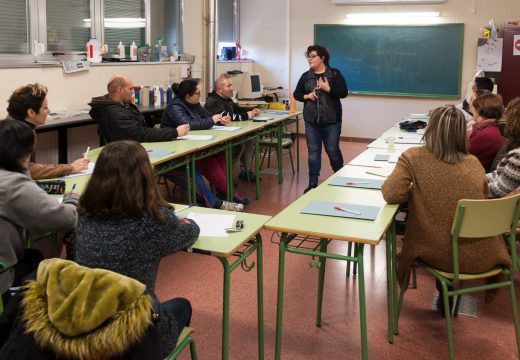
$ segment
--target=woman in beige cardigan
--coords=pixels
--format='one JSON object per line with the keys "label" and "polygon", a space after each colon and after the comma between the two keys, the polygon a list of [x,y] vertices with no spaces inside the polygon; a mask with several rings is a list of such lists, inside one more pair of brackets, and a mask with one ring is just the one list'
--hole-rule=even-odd
{"label": "woman in beige cardigan", "polygon": [[[467,152],[466,124],[463,113],[452,105],[434,109],[424,135],[425,146],[408,149],[401,155],[394,170],[382,187],[383,198],[389,203],[409,203],[409,209],[405,237],[397,269],[399,283],[407,288],[406,275],[415,260],[420,260],[443,271],[453,271],[451,241],[451,228],[458,199],[488,199],[488,189],[484,170],[478,159]],[[511,262],[503,241],[497,237],[491,237],[459,242],[459,255],[460,271],[466,273],[477,273],[487,271],[499,264],[511,266]]]}

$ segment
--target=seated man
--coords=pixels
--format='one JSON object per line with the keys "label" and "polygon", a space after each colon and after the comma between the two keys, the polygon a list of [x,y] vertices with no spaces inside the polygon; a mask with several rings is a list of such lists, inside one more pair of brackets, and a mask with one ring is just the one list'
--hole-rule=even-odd
{"label": "seated man", "polygon": [[[232,100],[233,92],[232,80],[228,74],[221,74],[216,80],[214,86],[214,90],[207,98],[204,108],[209,111],[212,115],[218,114],[229,115],[232,121],[238,121],[251,119],[259,114],[260,110],[256,108],[251,110],[240,106]],[[254,149],[254,142],[251,141],[244,144],[244,149],[241,158],[241,168],[243,169],[240,173],[239,178],[243,180],[252,181],[256,179],[252,171],[252,160]]]}
{"label": "seated man", "polygon": [[[45,123],[47,116],[50,111],[47,98],[47,86],[36,83],[23,86],[15,90],[9,98],[7,111],[9,118],[26,122],[32,129]],[[88,168],[89,158],[81,158],[70,164],[42,164],[30,162],[28,166],[32,180],[38,180],[59,177],[71,174],[75,174]]]}
{"label": "seated man", "polygon": [[[126,75],[113,75],[107,85],[108,94],[100,97],[94,97],[89,105],[92,106],[89,115],[98,122],[98,134],[106,143],[121,140],[132,140],[140,142],[155,142],[170,141],[187,134],[190,128],[188,124],[183,124],[173,128],[147,128],[145,118],[131,101],[133,90],[132,80]],[[239,211],[243,210],[243,205],[220,200],[209,190],[198,170],[196,169],[195,180],[198,194],[202,196],[201,205],[233,211]],[[186,183],[182,179],[182,171],[175,171],[165,176],[185,188]]]}

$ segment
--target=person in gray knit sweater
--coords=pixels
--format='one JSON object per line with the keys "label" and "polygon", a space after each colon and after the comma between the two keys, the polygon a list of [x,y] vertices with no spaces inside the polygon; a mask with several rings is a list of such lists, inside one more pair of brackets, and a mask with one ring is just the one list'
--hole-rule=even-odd
{"label": "person in gray knit sweater", "polygon": [[504,113],[506,123],[505,134],[506,140],[504,152],[506,154],[498,163],[496,170],[486,175],[488,182],[490,198],[498,198],[503,197],[509,194],[520,186],[520,98],[516,98],[510,101]]}
{"label": "person in gray knit sweater", "polygon": [[1,120],[0,125],[0,262],[7,268],[0,272],[0,293],[5,304],[11,296],[10,287],[14,288],[20,286],[25,277],[36,269],[43,256],[40,252],[34,249],[25,249],[28,232],[39,234],[49,232],[64,232],[73,230],[76,224],[77,218],[76,206],[78,199],[77,195],[69,192],[63,197],[63,205],[49,196],[31,179],[28,166],[31,155],[34,150],[35,134],[29,125],[23,122],[14,120]]}
{"label": "person in gray knit sweater", "polygon": [[162,351],[165,356],[175,347],[179,333],[183,327],[188,325],[191,317],[191,306],[188,300],[181,298],[172,299],[160,304],[154,292],[156,278],[161,258],[180,250],[188,248],[196,241],[200,231],[198,225],[190,220],[176,218],[171,205],[165,202],[160,196],[146,150],[139,143],[132,141],[118,141],[106,145],[97,159],[93,174],[80,200],[76,245],[76,260],[79,264],[90,267],[107,269],[135,279],[145,284],[159,311],[159,325]]}

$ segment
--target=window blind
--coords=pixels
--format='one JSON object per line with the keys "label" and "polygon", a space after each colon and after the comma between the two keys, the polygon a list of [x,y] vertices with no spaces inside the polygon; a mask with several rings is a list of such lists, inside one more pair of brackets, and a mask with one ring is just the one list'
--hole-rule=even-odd
{"label": "window blind", "polygon": [[235,20],[234,7],[235,0],[218,0],[218,42],[236,42]]}
{"label": "window blind", "polygon": [[47,0],[47,50],[53,52],[78,51],[85,51],[85,47],[90,37],[90,21],[90,4],[90,0]]}
{"label": "window blind", "polygon": [[0,11],[0,53],[5,54],[30,54],[29,39],[29,29],[28,6],[26,1],[0,0],[0,7],[3,11]]}
{"label": "window blind", "polygon": [[[105,0],[104,17],[105,15],[104,28],[104,42],[108,45],[110,53],[115,53],[120,40],[125,45],[127,58],[129,54],[129,47],[134,40],[137,46],[145,44],[145,27],[146,23],[137,21],[137,19],[145,19],[145,9],[143,0]],[[132,19],[124,22],[120,19]]]}

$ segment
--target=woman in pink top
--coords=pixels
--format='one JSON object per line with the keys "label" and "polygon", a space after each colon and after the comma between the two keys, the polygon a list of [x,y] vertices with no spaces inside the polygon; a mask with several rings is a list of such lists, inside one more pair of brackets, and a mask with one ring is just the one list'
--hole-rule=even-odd
{"label": "woman in pink top", "polygon": [[498,121],[503,116],[504,108],[501,95],[491,94],[485,94],[475,98],[472,103],[474,109],[473,118],[475,122],[469,137],[468,148],[469,152],[477,157],[486,171],[489,172],[494,159],[497,153],[504,144],[504,140],[499,130]]}

